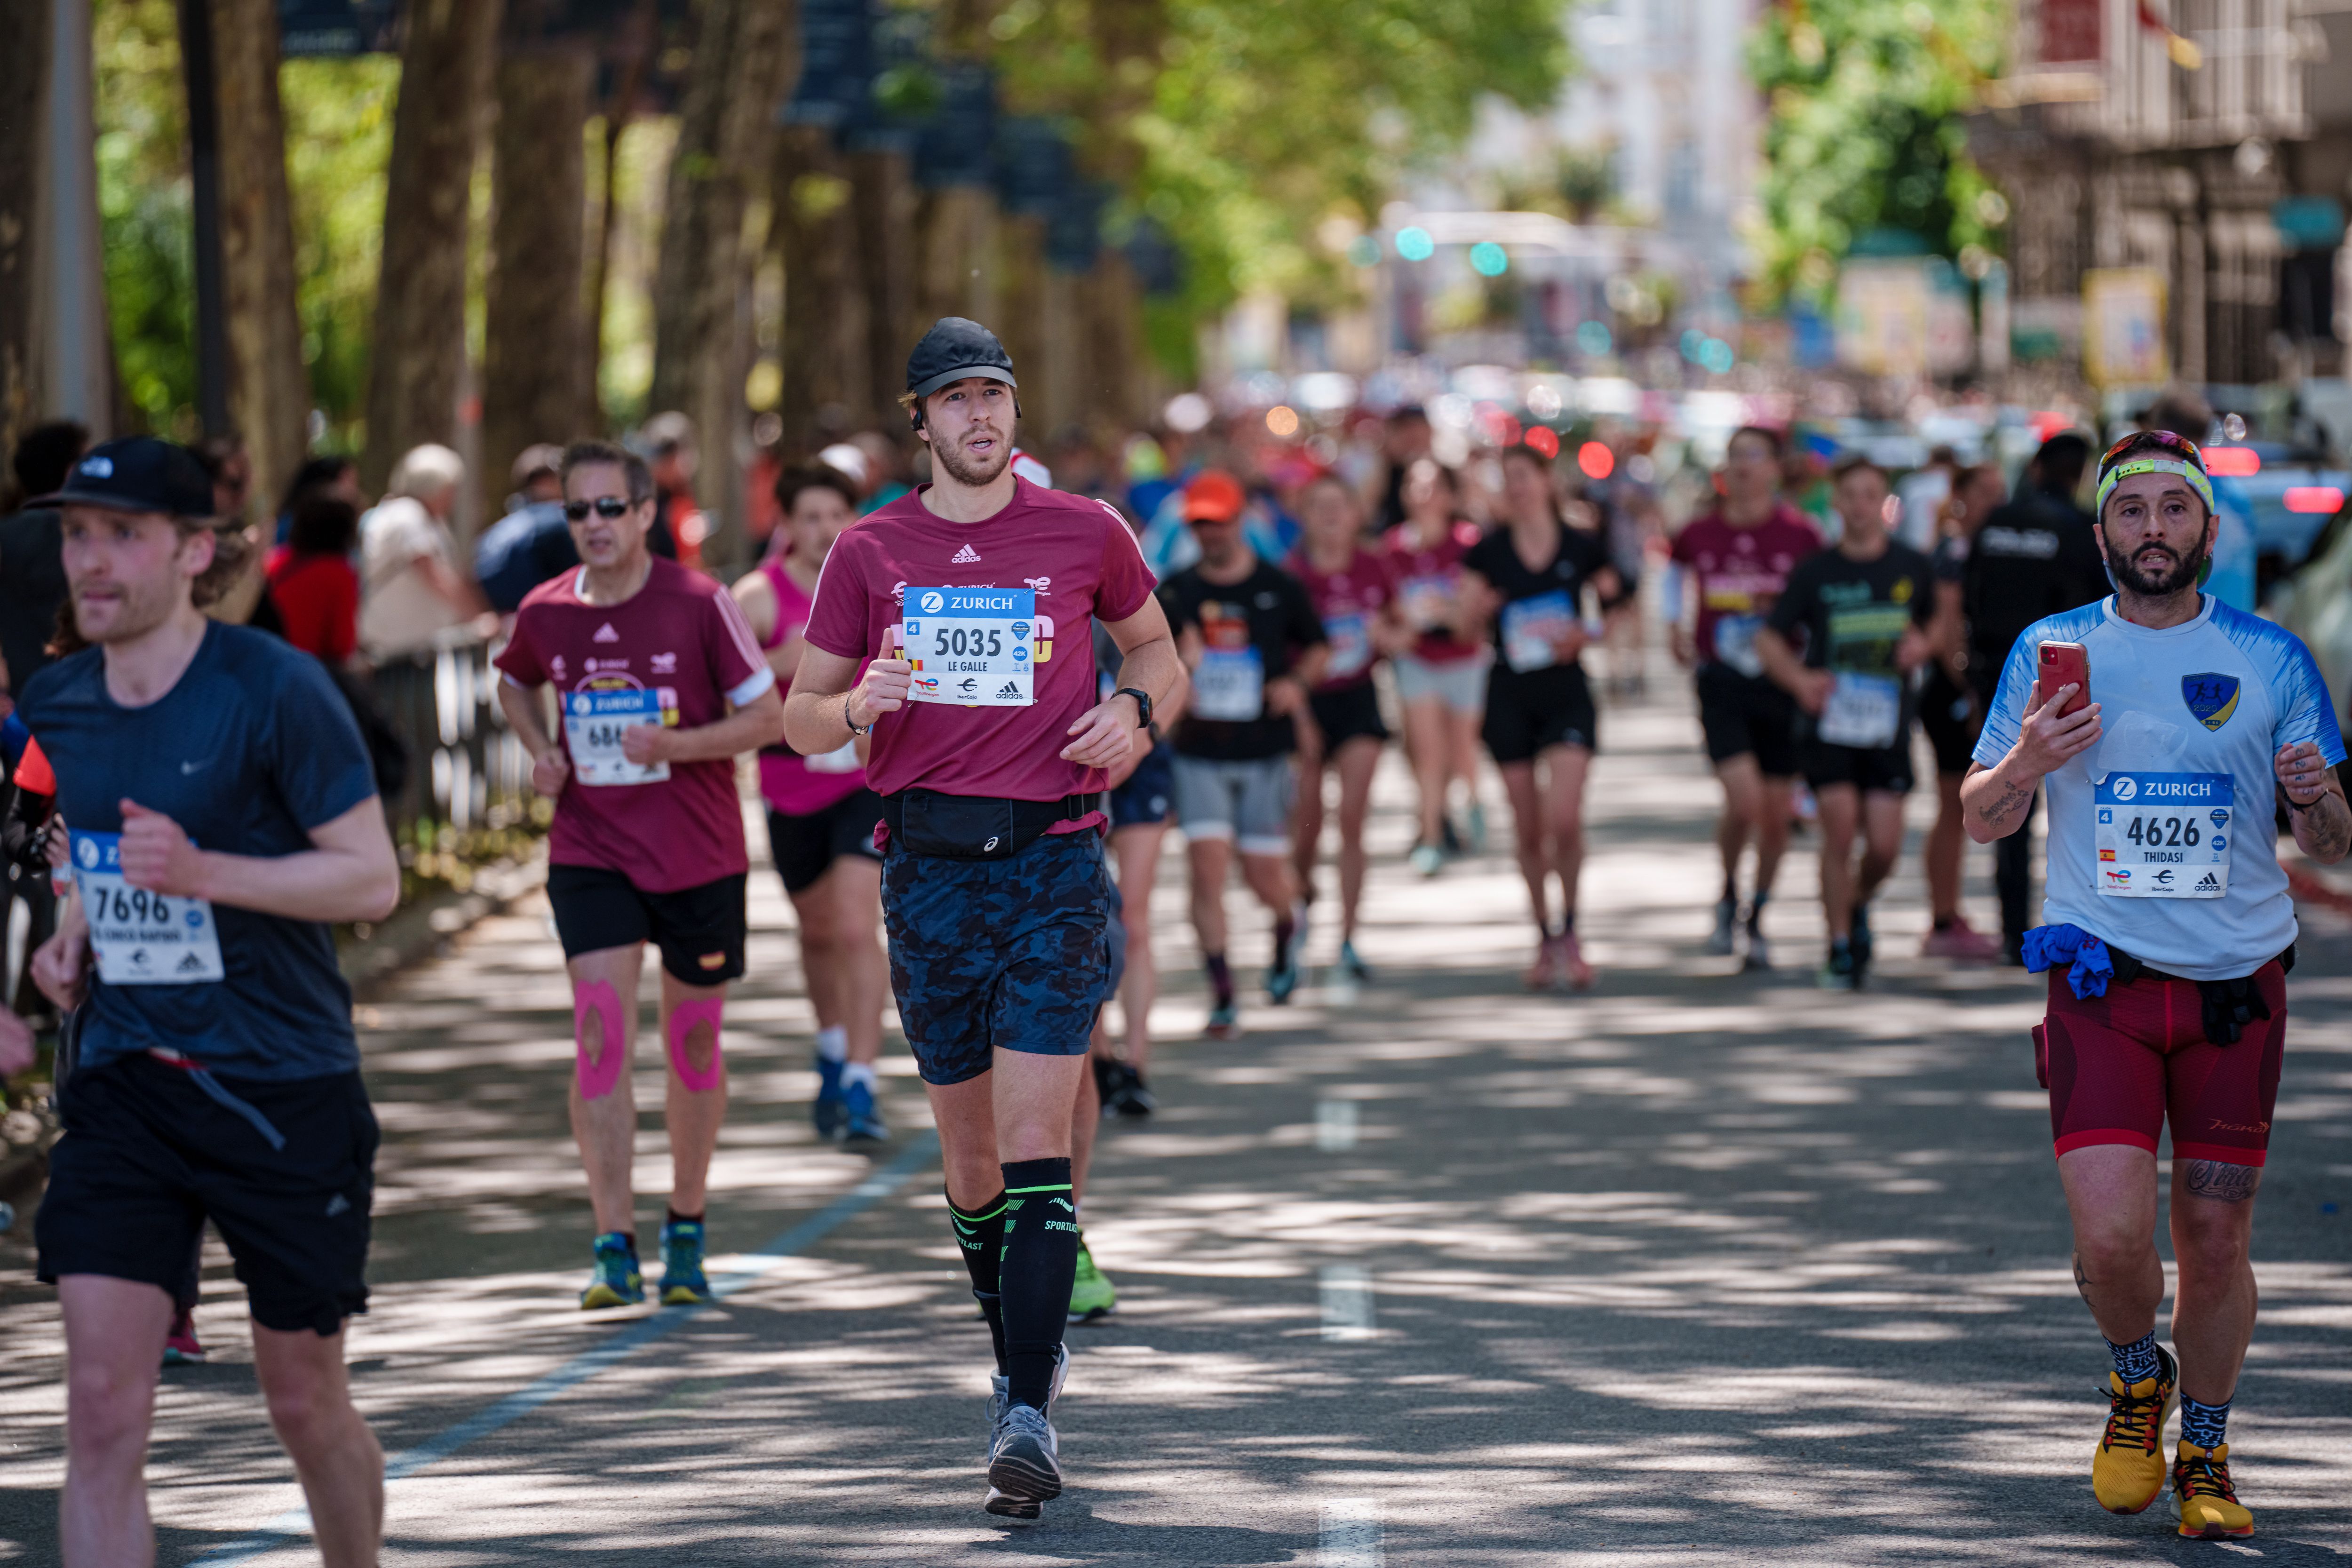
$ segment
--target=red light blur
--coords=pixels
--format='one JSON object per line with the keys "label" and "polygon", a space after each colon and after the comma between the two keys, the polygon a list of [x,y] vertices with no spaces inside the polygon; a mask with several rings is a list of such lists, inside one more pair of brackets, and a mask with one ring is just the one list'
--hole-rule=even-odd
{"label": "red light blur", "polygon": [[2288,511],[2301,514],[2334,514],[2345,506],[2345,495],[2343,489],[2331,486],[2304,486],[2288,488],[2284,492],[2284,504]]}
{"label": "red light blur", "polygon": [[1614,469],[1614,455],[1603,442],[1589,441],[1580,447],[1577,457],[1579,468],[1587,478],[1597,480],[1608,478]]}
{"label": "red light blur", "polygon": [[1525,445],[1549,461],[1557,458],[1560,449],[1558,435],[1550,428],[1541,426],[1533,426],[1527,429],[1523,437]]}
{"label": "red light blur", "polygon": [[2237,447],[2214,447],[2201,448],[2208,474],[2216,477],[2247,478],[2259,474],[2262,466],[2259,454],[2252,448]]}

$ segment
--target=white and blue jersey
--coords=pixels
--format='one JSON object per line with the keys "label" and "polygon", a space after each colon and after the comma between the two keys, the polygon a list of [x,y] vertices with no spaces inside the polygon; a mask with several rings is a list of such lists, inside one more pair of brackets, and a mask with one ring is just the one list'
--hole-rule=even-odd
{"label": "white and blue jersey", "polygon": [[2017,743],[2043,641],[2081,643],[2087,650],[2092,700],[2102,705],[2100,742],[2047,776],[2051,808],[2044,921],[2078,926],[2159,969],[2192,980],[2226,980],[2250,974],[2294,942],[2297,927],[2285,874],[2275,858],[2274,754],[2286,744],[2315,742],[2331,767],[2347,753],[2326,686],[2305,646],[2289,631],[2204,595],[2198,616],[2178,626],[2153,630],[2121,619],[2113,597],[2035,623],[2013,644],[1973,756],[1986,769],[1995,767]]}

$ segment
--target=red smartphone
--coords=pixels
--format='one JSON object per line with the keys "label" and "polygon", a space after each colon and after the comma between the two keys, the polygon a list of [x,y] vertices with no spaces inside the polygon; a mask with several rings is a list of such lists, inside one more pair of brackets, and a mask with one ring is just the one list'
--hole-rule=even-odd
{"label": "red smartphone", "polygon": [[2059,717],[2070,716],[2089,704],[2089,672],[2086,648],[2079,643],[2044,642],[2038,645],[2040,686],[2045,702],[2062,687],[2072,683],[2078,689],[2060,710]]}

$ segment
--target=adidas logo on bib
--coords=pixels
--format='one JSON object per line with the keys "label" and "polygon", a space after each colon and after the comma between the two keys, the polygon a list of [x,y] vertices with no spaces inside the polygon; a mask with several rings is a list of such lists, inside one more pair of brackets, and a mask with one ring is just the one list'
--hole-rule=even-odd
{"label": "adidas logo on bib", "polygon": [[2198,885],[2197,890],[2200,892],[2217,890],[2220,887],[2220,883],[2214,875],[2209,872]]}
{"label": "adidas logo on bib", "polygon": [[1021,694],[1017,682],[1008,681],[997,693],[998,699],[1008,700],[1018,699]]}
{"label": "adidas logo on bib", "polygon": [[981,560],[980,554],[968,543],[964,543],[951,559],[951,564],[978,563]]}

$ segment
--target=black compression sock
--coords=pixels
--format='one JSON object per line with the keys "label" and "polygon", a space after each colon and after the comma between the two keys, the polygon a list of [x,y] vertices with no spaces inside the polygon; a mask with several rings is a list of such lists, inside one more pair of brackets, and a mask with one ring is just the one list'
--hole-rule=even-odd
{"label": "black compression sock", "polygon": [[1575,913],[1570,910],[1563,913],[1559,935],[1564,936],[1572,934],[1574,931]]}
{"label": "black compression sock", "polygon": [[1006,1342],[1000,1289],[1000,1269],[1003,1252],[1006,1207],[1005,1194],[1001,1192],[971,1212],[961,1208],[949,1199],[951,1225],[971,1282],[973,1297],[979,1301],[989,1328],[997,1371],[1001,1375],[1007,1371]]}
{"label": "black compression sock", "polygon": [[1006,1193],[1003,1221],[1005,1239],[1000,1285],[1003,1300],[1006,1363],[1011,1400],[1043,1409],[1048,1401],[1076,1270],[1078,1229],[1071,1193],[1072,1161],[1058,1157],[1003,1163]]}
{"label": "black compression sock", "polygon": [[1230,1005],[1234,997],[1234,986],[1230,968],[1224,954],[1221,953],[1205,954],[1203,961],[1216,1000],[1222,1005]]}
{"label": "black compression sock", "polygon": [[1278,967],[1286,960],[1296,931],[1295,922],[1286,915],[1274,921],[1274,966]]}
{"label": "black compression sock", "polygon": [[701,1213],[688,1215],[682,1214],[671,1207],[666,1209],[667,1223],[674,1225],[679,1223],[701,1224],[706,1216]]}

